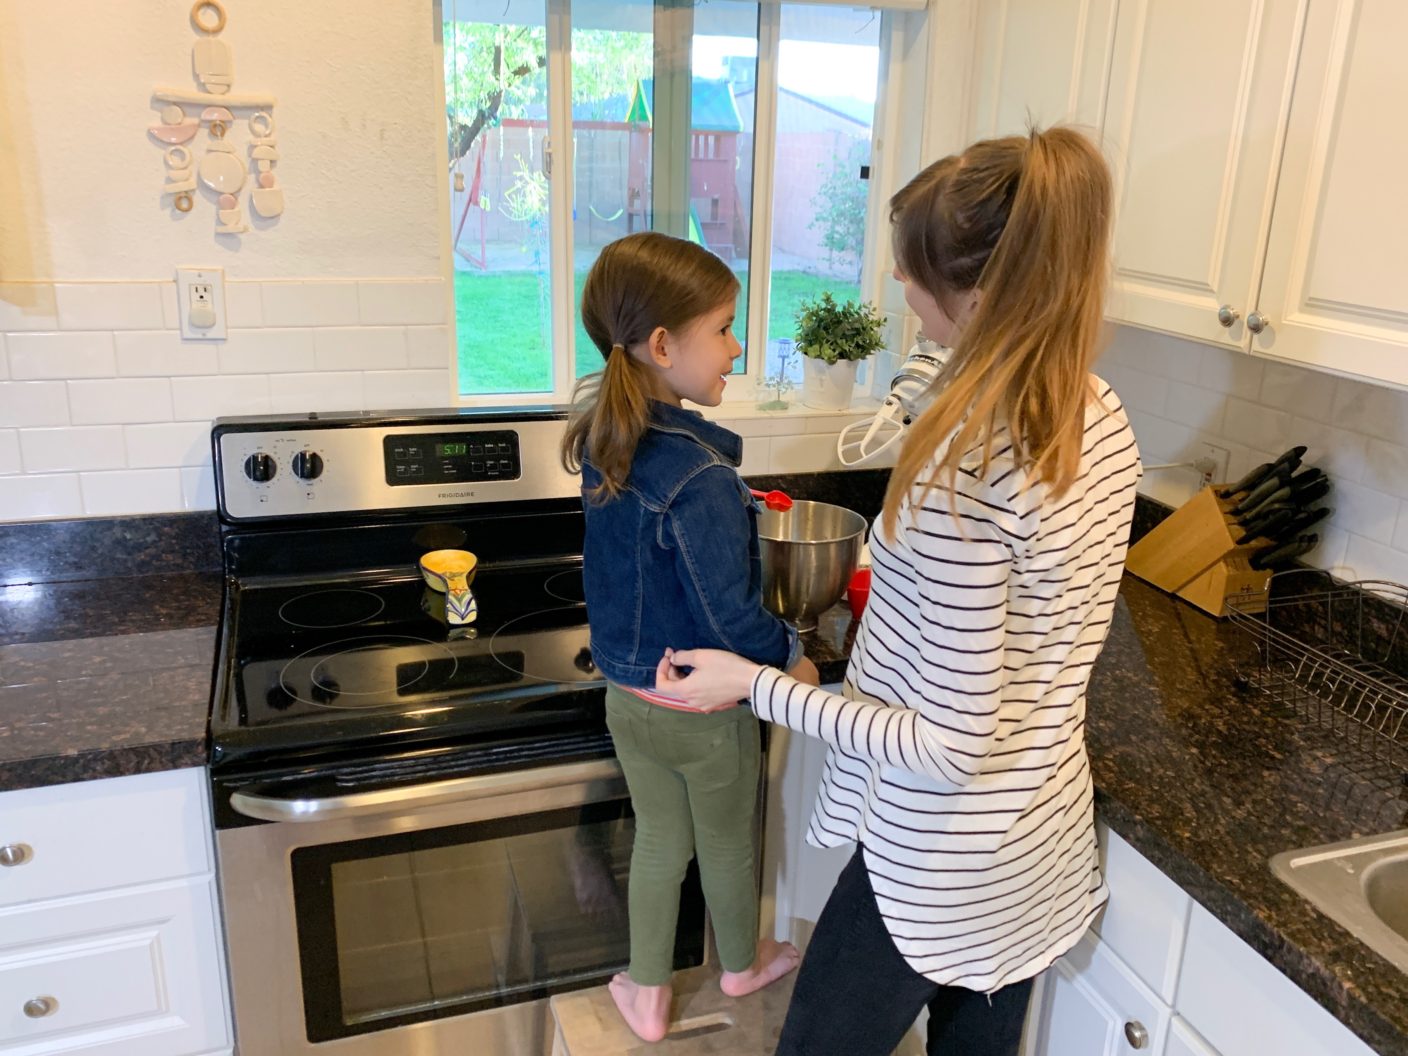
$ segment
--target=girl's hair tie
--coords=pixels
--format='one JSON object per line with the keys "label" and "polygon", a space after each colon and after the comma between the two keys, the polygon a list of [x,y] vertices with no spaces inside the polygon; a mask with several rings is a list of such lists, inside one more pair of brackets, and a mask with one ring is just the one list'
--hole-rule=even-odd
{"label": "girl's hair tie", "polygon": [[613,343],[610,351],[613,353],[618,352],[618,351],[623,353],[626,351],[624,345],[617,343]]}

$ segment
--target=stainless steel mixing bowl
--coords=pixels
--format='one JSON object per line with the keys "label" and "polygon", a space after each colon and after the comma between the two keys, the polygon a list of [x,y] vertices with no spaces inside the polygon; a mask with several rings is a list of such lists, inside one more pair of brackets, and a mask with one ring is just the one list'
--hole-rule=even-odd
{"label": "stainless steel mixing bowl", "polygon": [[831,504],[799,500],[786,512],[764,509],[758,521],[763,575],[763,602],[768,609],[804,632],[816,628],[818,615],[839,602],[858,563],[868,522],[852,510]]}

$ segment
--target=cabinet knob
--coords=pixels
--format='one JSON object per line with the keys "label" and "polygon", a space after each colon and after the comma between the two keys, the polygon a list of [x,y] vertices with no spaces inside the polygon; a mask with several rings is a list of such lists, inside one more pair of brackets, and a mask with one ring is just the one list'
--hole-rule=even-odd
{"label": "cabinet knob", "polygon": [[39,1019],[50,1015],[57,1011],[58,1003],[53,996],[39,996],[26,1001],[23,1006],[23,1011],[26,1016],[32,1019]]}
{"label": "cabinet knob", "polygon": [[1247,318],[1246,324],[1249,331],[1254,334],[1259,334],[1268,326],[1270,321],[1266,316],[1259,312],[1253,312]]}
{"label": "cabinet knob", "polygon": [[1240,313],[1228,304],[1222,304],[1217,311],[1217,319],[1221,326],[1228,328],[1232,327],[1240,317]]}
{"label": "cabinet knob", "polygon": [[1124,1031],[1128,1044],[1135,1049],[1142,1049],[1148,1044],[1149,1036],[1146,1027],[1138,1021],[1127,1021],[1124,1027]]}
{"label": "cabinet knob", "polygon": [[0,845],[0,866],[9,867],[19,866],[31,860],[33,856],[33,850],[29,845],[22,843]]}

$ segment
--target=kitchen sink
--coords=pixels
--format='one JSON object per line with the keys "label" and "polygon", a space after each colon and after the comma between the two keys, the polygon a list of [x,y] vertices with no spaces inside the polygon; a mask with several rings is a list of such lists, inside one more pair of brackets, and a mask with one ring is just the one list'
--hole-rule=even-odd
{"label": "kitchen sink", "polygon": [[1408,973],[1408,830],[1279,854],[1270,861],[1273,872],[1325,914],[1349,930],[1372,949],[1404,971]]}

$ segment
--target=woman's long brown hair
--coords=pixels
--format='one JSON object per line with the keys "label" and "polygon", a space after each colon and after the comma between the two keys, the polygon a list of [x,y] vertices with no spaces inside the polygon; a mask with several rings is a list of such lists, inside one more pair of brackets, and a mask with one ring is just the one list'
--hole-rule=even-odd
{"label": "woman's long brown hair", "polygon": [[619,493],[627,479],[637,446],[647,427],[653,384],[645,366],[632,354],[659,328],[683,335],[705,314],[737,298],[739,280],[719,257],[695,243],[656,232],[644,232],[624,237],[605,246],[589,272],[583,288],[581,311],[585,330],[606,361],[602,371],[580,379],[573,395],[574,406],[561,447],[561,459],[568,472],[579,473],[585,458],[602,475],[601,485],[588,496],[594,501],[606,501]]}
{"label": "woman's long brown hair", "polygon": [[1069,488],[1078,472],[1083,445],[1085,412],[1091,393],[1089,372],[1098,354],[1107,277],[1112,193],[1108,166],[1092,142],[1075,129],[1057,128],[982,142],[929,166],[890,200],[898,270],[931,294],[952,319],[961,296],[979,290],[978,306],[959,332],[950,358],[934,385],[938,396],[907,434],[885,496],[883,524],[893,538],[901,505],[937,454],[936,472],[923,483],[924,497],[939,484],[954,490],[961,460],[980,448],[982,472],[990,466],[995,436],[1005,424],[1016,464],[1059,495]]}

